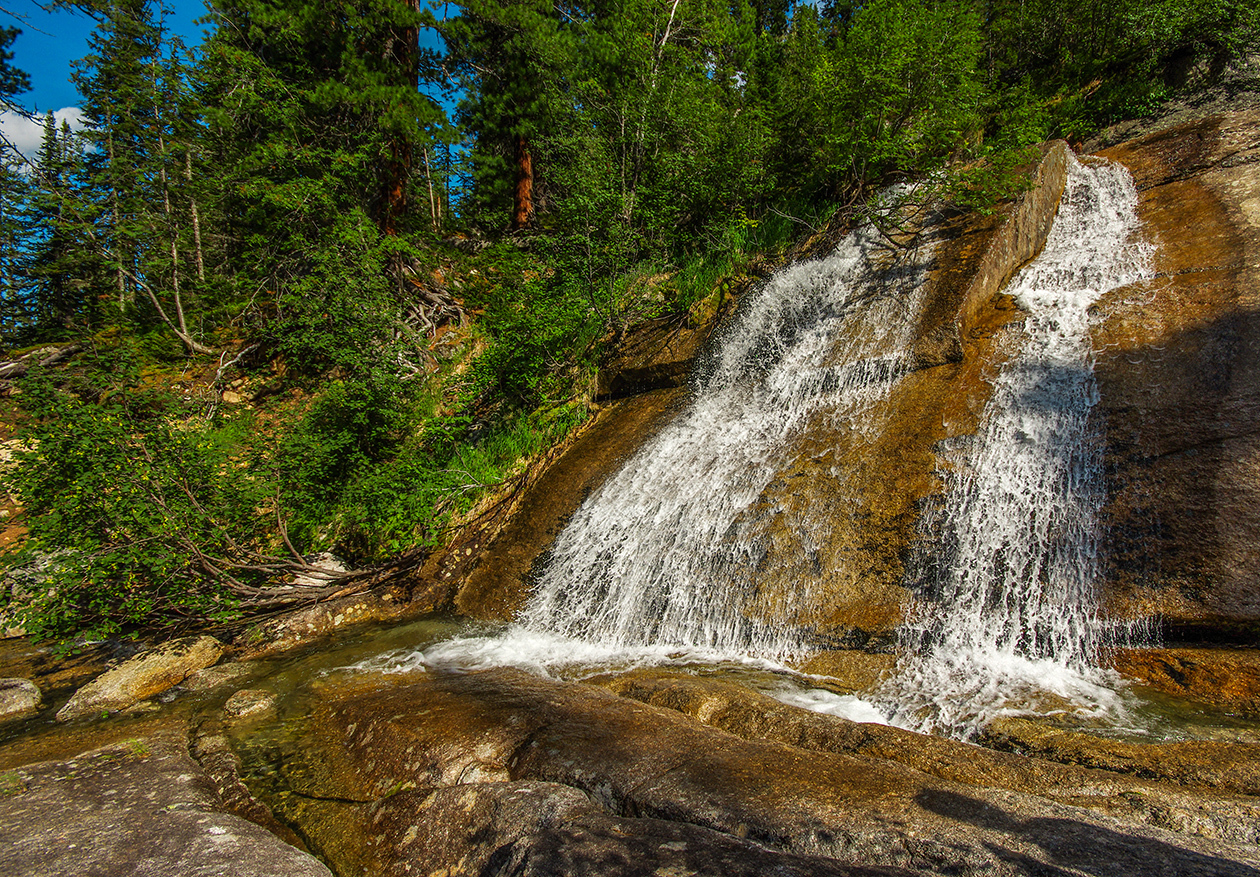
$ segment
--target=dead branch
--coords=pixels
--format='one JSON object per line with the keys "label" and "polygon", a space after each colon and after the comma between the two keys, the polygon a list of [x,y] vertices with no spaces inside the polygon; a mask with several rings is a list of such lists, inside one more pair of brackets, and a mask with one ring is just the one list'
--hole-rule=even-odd
{"label": "dead branch", "polygon": [[13,380],[24,376],[31,367],[38,366],[43,367],[51,365],[63,360],[84,349],[84,345],[77,343],[73,343],[60,347],[44,347],[26,354],[19,358],[8,362],[0,363],[0,380]]}

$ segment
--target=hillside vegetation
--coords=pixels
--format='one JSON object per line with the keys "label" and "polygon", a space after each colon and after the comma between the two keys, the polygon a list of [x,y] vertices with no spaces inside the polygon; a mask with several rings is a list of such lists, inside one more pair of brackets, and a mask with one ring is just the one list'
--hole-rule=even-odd
{"label": "hillside vegetation", "polygon": [[[584,420],[599,357],[637,320],[676,313],[828,224],[881,218],[872,193],[896,179],[929,180],[918,192],[984,211],[1019,191],[1034,145],[1052,137],[1082,138],[1114,120],[1139,116],[1181,89],[1199,87],[1256,46],[1259,12],[1251,0],[880,0],[799,5],[781,1],[625,0],[615,3],[476,0],[430,7],[403,0],[226,0],[207,10],[205,42],[190,51],[165,31],[160,5],[144,0],[72,2],[97,20],[90,53],[75,69],[88,127],[77,135],[47,119],[43,148],[28,162],[10,148],[0,169],[0,332],[7,347],[7,420],[16,427],[6,479],[24,530],[9,546],[0,605],[33,634],[65,639],[226,620],[292,600],[272,587],[327,549],[359,567],[442,546],[462,514]],[[25,75],[4,62],[0,90],[8,107],[19,105]],[[0,31],[0,51],[20,36]]]}

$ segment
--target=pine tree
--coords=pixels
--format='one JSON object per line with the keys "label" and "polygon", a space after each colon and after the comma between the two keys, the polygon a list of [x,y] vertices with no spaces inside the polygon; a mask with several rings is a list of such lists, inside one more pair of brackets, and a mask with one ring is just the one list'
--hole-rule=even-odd
{"label": "pine tree", "polygon": [[434,60],[416,44],[422,16],[405,0],[340,0],[334,2],[259,0],[234,0],[218,7],[217,29],[205,46],[197,75],[199,98],[206,110],[206,163],[220,170],[214,187],[223,195],[216,212],[224,218],[225,263],[237,282],[268,293],[274,308],[266,333],[305,368],[357,367],[367,352],[378,348],[402,308],[403,274],[413,232],[431,229],[434,210],[413,195],[421,180],[416,166],[441,138],[445,115],[418,87]]}
{"label": "pine tree", "polygon": [[59,128],[50,112],[46,116],[41,147],[30,169],[31,191],[25,220],[26,256],[25,273],[33,285],[34,319],[40,334],[49,337],[63,337],[92,325],[98,317],[97,291],[91,279],[100,277],[101,260],[91,241],[95,231],[86,217],[91,215],[80,200],[83,177],[83,150],[66,122]]}
{"label": "pine tree", "polygon": [[0,340],[12,341],[29,331],[37,320],[35,303],[29,279],[26,274],[28,247],[26,236],[26,222],[31,194],[29,177],[23,173],[24,165],[6,156],[0,159]]}

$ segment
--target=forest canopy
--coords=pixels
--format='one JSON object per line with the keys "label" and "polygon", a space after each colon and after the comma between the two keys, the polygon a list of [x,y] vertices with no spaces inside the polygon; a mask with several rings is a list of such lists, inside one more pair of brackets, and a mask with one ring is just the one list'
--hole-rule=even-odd
{"label": "forest canopy", "polygon": [[[206,8],[204,43],[191,49],[172,36],[153,0],[60,0],[96,21],[89,52],[74,68],[86,128],[76,134],[47,116],[42,148],[29,158],[7,145],[0,168],[0,335],[8,349],[6,419],[19,425],[6,478],[26,531],[7,552],[1,600],[37,636],[106,635],[147,625],[204,623],[279,604],[272,584],[326,549],[359,566],[441,546],[451,524],[586,417],[593,371],[605,347],[636,319],[686,314],[701,298],[781,256],[794,241],[829,223],[862,217],[879,187],[900,179],[932,179],[942,198],[983,210],[1018,191],[1031,146],[1055,136],[1079,140],[1113,121],[1142,115],[1181,90],[1200,86],[1255,49],[1260,11],[1251,0],[832,0],[810,5],[780,0],[473,0],[429,6],[414,0],[222,0]],[[13,28],[0,31],[0,101],[16,107],[28,82],[12,65]]]}

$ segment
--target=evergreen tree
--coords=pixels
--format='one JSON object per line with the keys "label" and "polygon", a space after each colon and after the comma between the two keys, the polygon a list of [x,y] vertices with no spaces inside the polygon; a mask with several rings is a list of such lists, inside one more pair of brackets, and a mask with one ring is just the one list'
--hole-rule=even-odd
{"label": "evergreen tree", "polygon": [[94,11],[98,24],[88,42],[92,53],[76,64],[73,78],[83,99],[81,108],[86,123],[85,136],[93,149],[86,154],[88,191],[97,198],[96,211],[105,218],[97,242],[110,263],[117,306],[123,310],[132,305],[145,278],[144,260],[150,255],[153,206],[157,200],[151,172],[157,145],[153,121],[155,117],[153,70],[160,56],[160,31],[154,20],[151,0],[116,0]]}
{"label": "evergreen tree", "polygon": [[29,171],[31,191],[25,218],[25,238],[26,274],[32,283],[35,308],[33,319],[41,335],[63,338],[89,328],[97,321],[99,285],[90,281],[101,278],[101,257],[94,251],[91,240],[96,232],[86,217],[91,214],[82,201],[83,150],[66,122],[59,129],[51,112],[45,118],[42,145]]}
{"label": "evergreen tree", "polygon": [[0,340],[11,342],[29,330],[36,320],[36,303],[26,271],[28,255],[26,235],[30,193],[29,177],[23,173],[23,164],[6,156],[0,157]]}
{"label": "evergreen tree", "polygon": [[444,115],[417,87],[434,60],[416,44],[422,17],[410,3],[391,0],[280,3],[275,0],[234,0],[216,8],[216,31],[203,48],[197,88],[206,112],[206,163],[221,170],[216,181],[227,249],[223,263],[237,281],[272,294],[275,312],[264,331],[304,370],[322,370],[334,365],[357,366],[370,351],[377,350],[405,308],[402,277],[411,246],[409,234],[431,226],[430,209],[418,210],[416,156],[428,154],[442,135]]}

